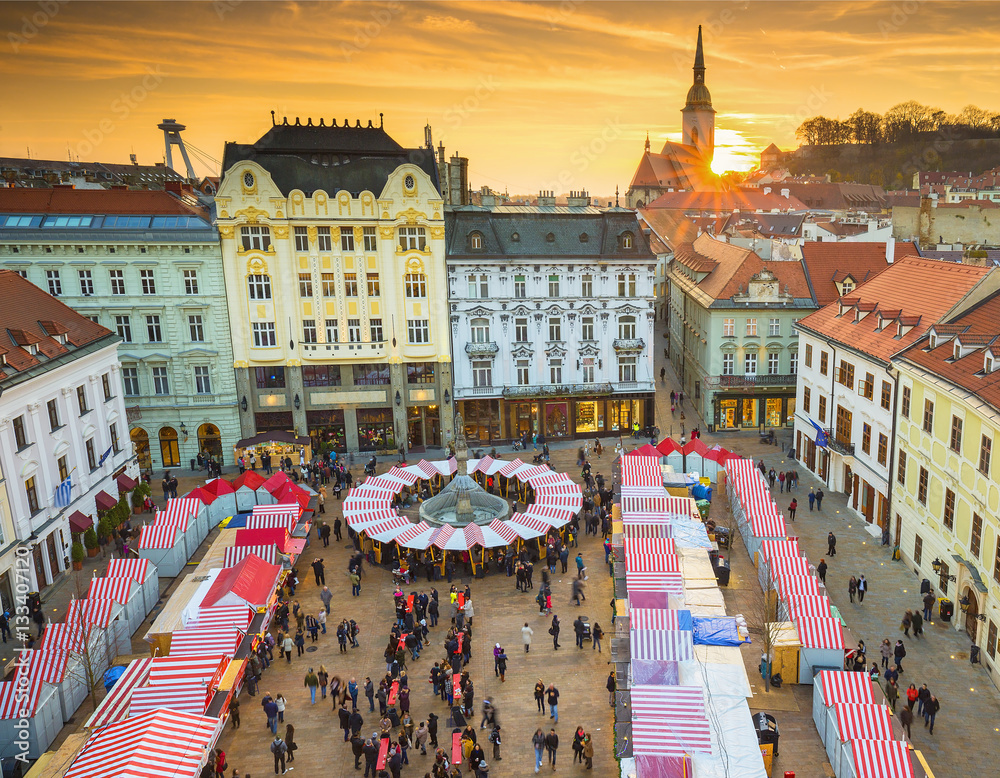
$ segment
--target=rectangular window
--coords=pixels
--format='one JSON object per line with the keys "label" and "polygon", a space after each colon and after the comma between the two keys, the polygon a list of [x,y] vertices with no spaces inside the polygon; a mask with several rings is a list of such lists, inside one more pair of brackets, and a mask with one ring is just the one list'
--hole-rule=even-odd
{"label": "rectangular window", "polygon": [[341,249],[342,252],[353,252],[355,249],[354,236],[353,227],[342,227],[340,231]]}
{"label": "rectangular window", "polygon": [[113,453],[117,454],[121,451],[117,425],[116,423],[112,423],[109,427],[109,436],[111,441]]}
{"label": "rectangular window", "polygon": [[552,298],[556,298],[560,297],[560,280],[558,275],[549,275],[548,280],[548,296]]}
{"label": "rectangular window", "polygon": [[370,273],[366,275],[367,287],[367,293],[368,297],[380,297],[380,278],[378,274]]}
{"label": "rectangular window", "polygon": [[981,446],[979,456],[978,470],[984,475],[989,476],[990,472],[992,440],[987,435],[982,435],[981,440]]}
{"label": "rectangular window", "polygon": [[811,391],[810,387],[803,387],[803,399],[802,403],[803,407],[803,412],[807,414],[810,412],[811,400]]}
{"label": "rectangular window", "polygon": [[407,319],[408,343],[415,344],[429,343],[429,321],[425,319]]}
{"label": "rectangular window", "polygon": [[959,417],[953,415],[951,424],[950,439],[950,448],[955,452],[961,454],[962,450],[963,420]]}
{"label": "rectangular window", "polygon": [[636,335],[636,328],[635,317],[631,316],[623,317],[619,320],[619,339],[635,339]]}
{"label": "rectangular window", "polygon": [[391,383],[389,372],[389,366],[385,364],[372,364],[368,365],[360,364],[356,364],[352,366],[353,372],[353,385],[362,386],[387,385]]}
{"label": "rectangular window", "polygon": [[90,471],[92,472],[97,469],[98,465],[94,441],[92,438],[85,441],[85,447],[88,464]]}
{"label": "rectangular window", "polygon": [[818,414],[820,423],[826,423],[827,409],[827,398],[822,395],[818,399]]}
{"label": "rectangular window", "polygon": [[780,355],[776,352],[768,352],[768,375],[779,375],[779,369]]}
{"label": "rectangular window", "polygon": [[562,384],[562,360],[560,359],[550,360],[550,383],[555,385]]}
{"label": "rectangular window", "polygon": [[888,436],[880,432],[878,440],[877,460],[880,465],[884,466],[887,464]]}
{"label": "rectangular window", "polygon": [[595,372],[594,357],[586,357],[582,359],[582,383],[595,383]]}
{"label": "rectangular window", "polygon": [[619,382],[634,382],[636,379],[636,357],[619,357]]}
{"label": "rectangular window", "polygon": [[828,353],[824,351],[821,351],[820,358],[820,373],[825,376],[828,375],[829,364],[828,363]]}
{"label": "rectangular window", "polygon": [[339,319],[325,319],[326,341],[328,343],[339,343]]}
{"label": "rectangular window", "polygon": [[110,379],[110,374],[106,373],[102,375],[102,385],[104,401],[110,401],[113,397]]}
{"label": "rectangular window", "polygon": [[981,515],[977,513],[973,513],[971,536],[970,537],[970,550],[975,560],[978,560],[980,555],[982,539],[983,519]]}
{"label": "rectangular window", "polygon": [[294,229],[294,240],[295,250],[298,252],[309,252],[308,229],[309,228],[296,226]]}
{"label": "rectangular window", "polygon": [[729,376],[734,375],[734,371],[735,355],[732,353],[724,353],[722,356],[722,375]]}
{"label": "rectangular window", "polygon": [[525,386],[530,384],[530,371],[529,360],[524,359],[516,361],[517,379],[518,385]]}
{"label": "rectangular window", "polygon": [[119,296],[126,294],[124,275],[124,270],[116,269],[118,270],[110,270],[109,275],[112,295]]}
{"label": "rectangular window", "polygon": [[80,294],[83,296],[92,296],[94,293],[93,281],[92,276],[92,271],[88,270],[79,270],[78,274],[80,286]]}
{"label": "rectangular window", "polygon": [[348,340],[352,343],[357,343],[361,342],[361,326],[360,319],[355,318],[347,320],[348,332]]}
{"label": "rectangular window", "polygon": [[57,459],[57,467],[60,483],[66,479],[69,475],[68,461],[66,456],[62,456]]}
{"label": "rectangular window", "polygon": [[925,399],[923,419],[923,423],[922,427],[924,432],[931,434],[933,434],[934,403],[930,399]]}
{"label": "rectangular window", "polygon": [[266,251],[270,248],[271,242],[269,227],[260,225],[246,225],[241,227],[241,242],[242,246],[245,251],[255,250]]}
{"label": "rectangular window", "polygon": [[514,297],[517,299],[522,299],[526,298],[526,277],[522,275],[519,275],[514,277]]}
{"label": "rectangular window", "polygon": [[525,318],[517,318],[515,321],[515,342],[523,343],[528,341],[528,320]]}
{"label": "rectangular window", "polygon": [[862,386],[859,387],[859,393],[868,400],[872,402],[874,394],[874,375],[871,373],[866,373],[866,376]]}
{"label": "rectangular window", "polygon": [[285,367],[281,366],[274,366],[272,367],[255,367],[255,378],[256,388],[261,389],[280,389],[286,387]]}
{"label": "rectangular window", "polygon": [[336,276],[332,273],[323,273],[321,277],[322,287],[322,293],[324,297],[336,297]]}
{"label": "rectangular window", "polygon": [[581,295],[585,298],[593,298],[593,274],[584,274],[581,278]]}
{"label": "rectangular window", "polygon": [[591,341],[595,340],[594,329],[594,317],[586,316],[581,318],[581,339],[587,341]]}
{"label": "rectangular window", "polygon": [[249,299],[254,300],[268,300],[272,298],[271,290],[270,277],[267,275],[248,275],[248,281]]}
{"label": "rectangular window", "polygon": [[561,340],[561,318],[553,317],[549,319],[549,341],[557,341]]}
{"label": "rectangular window", "polygon": [[769,323],[768,336],[780,336],[780,319],[776,318],[770,318]]}
{"label": "rectangular window", "polygon": [[307,273],[298,273],[299,292],[300,298],[311,298],[313,295],[313,291],[312,276]]}
{"label": "rectangular window", "polygon": [[636,274],[618,274],[618,287],[619,297],[636,297]]}
{"label": "rectangular window", "polygon": [[16,445],[18,450],[25,448],[29,443],[25,427],[24,416],[22,415],[17,417],[13,421],[13,426]]}
{"label": "rectangular window", "polygon": [[913,560],[915,564],[919,566],[922,561],[922,544],[923,546],[922,538],[916,534],[914,542],[914,553]]}
{"label": "rectangular window", "polygon": [[757,337],[757,318],[747,318],[745,324],[745,335],[749,337]]}
{"label": "rectangular window", "polygon": [[139,385],[138,371],[137,367],[122,367],[123,392],[125,396],[130,397],[138,396],[140,392]]}
{"label": "rectangular window", "polygon": [[866,423],[862,423],[862,436],[861,445],[862,451],[866,454],[870,454],[872,433],[871,426]]}
{"label": "rectangular window", "polygon": [[272,347],[276,346],[276,331],[274,322],[254,322],[252,325],[254,347]]}
{"label": "rectangular window", "polygon": [[[942,518],[944,527],[949,530],[953,530],[954,524],[955,509],[956,497],[954,492],[950,489],[946,489],[945,492],[943,514]],[[921,476],[927,471],[922,471]]]}
{"label": "rectangular window", "polygon": [[902,417],[909,419],[910,417],[911,395],[911,388],[905,385],[902,389],[902,393],[900,410]]}
{"label": "rectangular window", "polygon": [[60,427],[60,422],[57,403],[57,400],[51,400],[47,402],[47,409],[50,431],[54,431]]}
{"label": "rectangular window", "polygon": [[435,363],[431,362],[421,362],[417,363],[407,363],[407,382],[410,384],[429,384],[435,382]]}
{"label": "rectangular window", "polygon": [[854,384],[854,365],[844,360],[841,360],[836,381],[850,390],[853,390]]}
{"label": "rectangular window", "polygon": [[489,320],[482,318],[478,318],[471,321],[471,343],[485,343],[490,342],[490,333]]}
{"label": "rectangular window", "polygon": [[892,388],[890,382],[886,381],[882,381],[881,386],[880,407],[884,410],[891,411],[891,402]]}
{"label": "rectangular window", "polygon": [[492,387],[492,377],[491,362],[486,360],[472,362],[473,384],[474,387]]}
{"label": "rectangular window", "polygon": [[183,273],[184,286],[186,295],[197,295],[199,292],[199,288],[197,271],[192,269],[185,269]]}
{"label": "rectangular window", "polygon": [[723,321],[723,337],[735,337],[735,318],[725,318]]}
{"label": "rectangular window", "polygon": [[40,509],[34,477],[31,477],[25,480],[25,491],[31,515],[38,513]]}
{"label": "rectangular window", "polygon": [[377,249],[376,228],[373,226],[365,226],[363,230],[364,252],[375,252]]}
{"label": "rectangular window", "polygon": [[997,625],[994,621],[990,620],[989,623],[987,643],[986,649],[991,659],[995,659],[996,655],[996,650],[998,639],[998,629]]}
{"label": "rectangular window", "polygon": [[46,275],[48,291],[50,295],[57,297],[62,294],[61,279],[59,270],[46,270]]}
{"label": "rectangular window", "polygon": [[314,344],[317,342],[317,333],[315,319],[303,319],[303,335],[302,339],[303,343]]}
{"label": "rectangular window", "polygon": [[157,343],[162,342],[162,330],[159,315],[146,315],[147,335],[147,340],[151,343]]}
{"label": "rectangular window", "polygon": [[165,395],[169,394],[169,382],[167,373],[167,369],[164,365],[159,367],[153,367],[151,371],[153,382],[154,395]]}
{"label": "rectangular window", "polygon": [[188,317],[190,338],[192,342],[204,342],[204,332],[203,319],[202,315],[189,315]]}
{"label": "rectangular window", "polygon": [[142,295],[156,295],[156,288],[154,271],[151,269],[140,269],[140,276]]}
{"label": "rectangular window", "polygon": [[332,237],[330,227],[317,227],[317,246],[318,250],[327,252],[332,251]]}
{"label": "rectangular window", "polygon": [[341,368],[337,365],[307,365],[302,367],[303,379],[303,386],[308,387],[341,386]]}
{"label": "rectangular window", "polygon": [[358,287],[357,274],[353,273],[348,274],[344,274],[345,296],[350,297],[358,297]]}
{"label": "rectangular window", "polygon": [[750,376],[755,376],[757,373],[757,363],[758,355],[755,353],[747,353],[745,356],[745,365],[744,367],[745,375]]}
{"label": "rectangular window", "polygon": [[426,298],[426,277],[422,274],[407,274],[405,277],[406,298]]}
{"label": "rectangular window", "polygon": [[918,500],[921,504],[926,505],[927,501],[929,474],[925,468],[921,467],[919,468],[918,487]]}
{"label": "rectangular window", "polygon": [[194,366],[194,372],[196,393],[201,394],[211,394],[211,382],[208,366]]}
{"label": "rectangular window", "polygon": [[813,348],[811,344],[806,344],[805,349],[805,363],[806,367],[811,369],[812,367]]}
{"label": "rectangular window", "polygon": [[78,403],[79,414],[82,415],[86,414],[89,410],[87,400],[85,387],[82,385],[77,387],[76,391]]}
{"label": "rectangular window", "polygon": [[903,451],[899,451],[897,459],[897,471],[896,473],[897,481],[901,486],[906,487],[907,453]]}
{"label": "rectangular window", "polygon": [[416,250],[423,251],[426,247],[426,231],[424,227],[399,227],[399,246],[402,251]]}
{"label": "rectangular window", "polygon": [[793,350],[790,354],[790,375],[797,375],[798,369],[798,352]]}
{"label": "rectangular window", "polygon": [[853,412],[842,406],[837,406],[836,411],[836,421],[835,428],[836,438],[842,445],[849,446],[851,442],[853,430]]}
{"label": "rectangular window", "polygon": [[384,334],[382,320],[381,318],[373,318],[369,320],[370,337],[371,343],[380,343],[384,341]]}

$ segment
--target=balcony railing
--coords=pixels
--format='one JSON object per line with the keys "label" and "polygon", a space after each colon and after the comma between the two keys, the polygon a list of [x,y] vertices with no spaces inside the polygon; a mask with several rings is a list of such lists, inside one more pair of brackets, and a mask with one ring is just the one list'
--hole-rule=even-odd
{"label": "balcony railing", "polygon": [[626,339],[619,338],[612,341],[613,349],[617,352],[642,351],[646,345],[644,339],[640,338]]}
{"label": "balcony railing", "polygon": [[490,341],[488,342],[474,342],[466,343],[465,348],[465,352],[471,356],[493,356],[497,354],[499,350],[499,346],[496,342]]}
{"label": "balcony railing", "polygon": [[709,376],[705,378],[706,385],[724,388],[738,388],[742,389],[760,387],[794,386],[797,381],[797,374],[759,374],[755,375],[731,375]]}
{"label": "balcony railing", "polygon": [[841,441],[835,437],[835,431],[832,429],[826,429],[827,439],[827,445],[830,450],[845,456],[853,456],[855,453],[855,445]]}
{"label": "balcony railing", "polygon": [[611,394],[613,389],[611,383],[603,382],[601,383],[589,383],[550,385],[507,386],[503,388],[503,397],[519,397],[540,395],[559,396],[598,396]]}

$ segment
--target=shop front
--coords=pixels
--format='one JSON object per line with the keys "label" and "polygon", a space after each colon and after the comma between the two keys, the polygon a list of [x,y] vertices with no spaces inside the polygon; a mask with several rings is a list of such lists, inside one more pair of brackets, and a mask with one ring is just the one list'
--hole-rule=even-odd
{"label": "shop front", "polygon": [[471,443],[494,443],[503,439],[501,428],[501,401],[497,399],[468,399],[458,403],[458,410],[463,416],[467,440]]}
{"label": "shop front", "polygon": [[347,449],[345,417],[343,410],[311,410],[306,412],[306,418],[309,435],[313,443],[313,448],[317,453],[324,454],[330,451],[338,453],[346,453]]}
{"label": "shop front", "polygon": [[560,397],[507,401],[503,416],[506,426],[504,431],[508,439],[538,434],[549,440],[583,438],[619,434],[630,434],[635,422],[642,428],[653,419],[653,396],[636,395],[628,398]]}
{"label": "shop front", "polygon": [[426,406],[408,406],[407,411],[407,432],[408,438],[407,451],[421,453],[428,447],[441,447],[440,422],[440,413],[438,405],[428,405]]}
{"label": "shop front", "polygon": [[396,450],[398,445],[395,432],[392,408],[361,408],[357,409],[358,442],[360,451]]}
{"label": "shop front", "polygon": [[792,427],[795,407],[795,397],[794,393],[766,396],[754,396],[717,394],[714,399],[714,424],[716,430],[724,430],[754,428],[775,428]]}

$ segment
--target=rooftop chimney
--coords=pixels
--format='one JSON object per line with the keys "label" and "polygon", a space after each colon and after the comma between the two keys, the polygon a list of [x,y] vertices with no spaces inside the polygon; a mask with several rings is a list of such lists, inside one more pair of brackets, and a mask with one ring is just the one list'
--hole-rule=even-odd
{"label": "rooftop chimney", "polygon": [[554,192],[550,190],[543,190],[539,192],[537,200],[537,206],[554,206],[556,205]]}
{"label": "rooftop chimney", "polygon": [[581,191],[570,191],[567,202],[568,206],[575,207],[584,207],[589,205],[589,193],[585,190]]}

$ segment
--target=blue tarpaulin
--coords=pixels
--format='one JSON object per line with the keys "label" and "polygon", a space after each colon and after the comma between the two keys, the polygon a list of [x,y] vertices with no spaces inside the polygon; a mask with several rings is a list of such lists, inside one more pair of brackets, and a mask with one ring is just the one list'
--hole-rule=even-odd
{"label": "blue tarpaulin", "polygon": [[694,645],[737,646],[750,641],[741,639],[738,632],[735,618],[721,618],[693,617]]}
{"label": "blue tarpaulin", "polygon": [[106,691],[110,691],[124,673],[126,669],[124,666],[115,666],[108,669],[104,674],[104,684]]}

